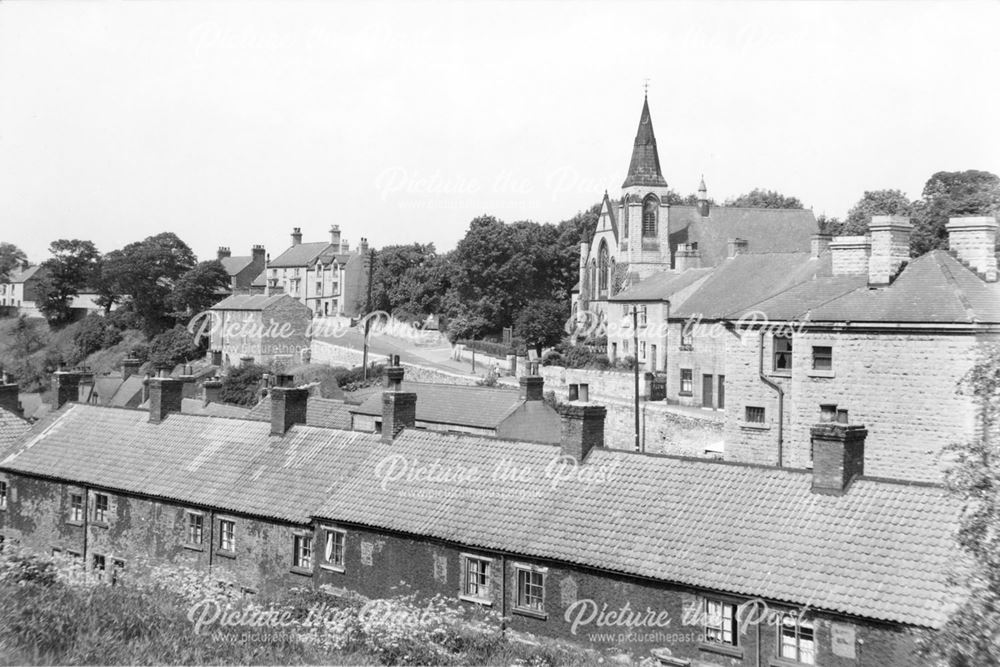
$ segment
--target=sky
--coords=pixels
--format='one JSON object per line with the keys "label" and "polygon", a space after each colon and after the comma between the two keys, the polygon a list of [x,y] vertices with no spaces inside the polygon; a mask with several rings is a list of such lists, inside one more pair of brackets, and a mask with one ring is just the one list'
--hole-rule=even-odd
{"label": "sky", "polygon": [[1000,174],[1000,89],[998,85],[1000,2],[855,2],[463,2],[0,2],[0,241],[14,242],[37,263],[55,238],[88,238],[105,252],[163,231],[174,231],[203,259],[213,258],[219,245],[245,256],[259,243],[274,257],[288,247],[291,228],[301,227],[305,242],[326,240],[334,223],[353,247],[365,236],[373,247],[419,241],[450,250],[476,215],[491,214],[508,221],[558,222],[619,191],[629,162],[646,83],[664,177],[681,194],[693,193],[703,173],[711,196],[719,201],[761,187],[797,197],[816,212],[842,217],[865,190],[899,188],[914,199],[934,171],[980,169]]}

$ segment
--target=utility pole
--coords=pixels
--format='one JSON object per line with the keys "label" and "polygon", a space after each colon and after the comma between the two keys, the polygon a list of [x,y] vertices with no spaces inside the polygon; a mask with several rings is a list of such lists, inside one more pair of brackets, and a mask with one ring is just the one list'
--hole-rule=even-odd
{"label": "utility pole", "polygon": [[368,363],[369,341],[369,336],[371,324],[371,320],[370,316],[372,309],[373,274],[374,268],[375,250],[371,248],[368,258],[368,272],[367,293],[365,315],[365,322],[363,348],[363,377],[367,381],[369,372]]}
{"label": "utility pole", "polygon": [[[638,332],[638,316],[639,310],[637,306],[633,305],[632,309],[633,339],[635,356],[634,373],[634,407],[635,423],[634,448],[636,452],[641,451],[640,436],[640,419],[639,380],[639,355]],[[642,310],[645,315],[645,305]]]}

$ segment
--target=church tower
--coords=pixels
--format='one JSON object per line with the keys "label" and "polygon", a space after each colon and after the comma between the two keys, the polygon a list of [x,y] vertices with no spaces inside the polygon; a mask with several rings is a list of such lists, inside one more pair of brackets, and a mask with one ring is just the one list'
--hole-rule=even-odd
{"label": "church tower", "polygon": [[629,263],[631,273],[641,278],[670,267],[671,262],[669,242],[668,215],[668,186],[663,176],[647,97],[645,96],[626,178],[622,185],[622,199],[619,205],[619,216],[622,232],[620,261]]}

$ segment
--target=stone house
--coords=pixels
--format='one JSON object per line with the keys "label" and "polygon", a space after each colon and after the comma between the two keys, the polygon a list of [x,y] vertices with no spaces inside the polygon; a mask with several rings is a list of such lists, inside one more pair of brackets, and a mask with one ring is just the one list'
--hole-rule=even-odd
{"label": "stone house", "polygon": [[330,230],[330,241],[303,243],[301,229],[294,228],[291,237],[293,246],[267,264],[266,275],[266,293],[270,295],[285,293],[297,299],[309,308],[313,316],[357,316],[361,310],[367,284],[369,250],[367,240],[362,238],[358,248],[352,251],[347,241],[342,239],[339,225],[333,225]]}
{"label": "stone house", "polygon": [[217,253],[217,259],[222,264],[230,279],[229,294],[251,294],[254,280],[264,272],[266,265],[266,251],[263,245],[254,245],[251,249],[251,256],[233,256],[229,247],[219,247]]}
{"label": "stone house", "polygon": [[44,274],[41,270],[41,265],[32,265],[23,261],[19,269],[13,271],[6,281],[0,283],[0,308],[9,313],[31,317],[42,317],[41,313],[37,308],[36,302],[38,298],[38,284]]}
{"label": "stone house", "polygon": [[[414,429],[416,394],[391,390],[384,393],[382,434],[306,426],[306,389],[275,387],[270,423],[180,413],[182,382],[172,378],[153,378],[148,412],[63,403],[62,373],[54,378],[59,409],[0,455],[0,534],[5,544],[44,553],[62,552],[107,578],[155,563],[180,563],[219,575],[248,593],[281,587],[331,585],[374,597],[410,592],[447,595],[461,605],[493,607],[516,630],[655,655],[671,665],[913,665],[917,636],[941,626],[953,594],[947,586],[947,567],[957,548],[950,537],[960,508],[942,487],[869,477],[864,467],[865,427],[824,421],[810,429],[816,453],[813,471],[618,451],[604,448],[604,408],[576,402],[562,407],[560,442],[549,444]],[[407,474],[411,467],[432,463],[449,474]],[[608,610],[635,623],[612,622]],[[552,472],[554,460],[575,465]]]}
{"label": "stone house", "polygon": [[572,290],[572,312],[588,311],[598,316],[608,310],[608,300],[624,288],[665,270],[710,267],[716,266],[726,258],[732,244],[738,244],[744,253],[809,251],[811,236],[819,231],[812,211],[801,209],[760,209],[711,205],[703,178],[700,183],[695,205],[671,204],[667,182],[662,173],[648,102],[644,101],[627,175],[622,185],[620,198],[613,199],[605,192],[594,235],[589,239],[581,239],[578,283]]}
{"label": "stone house", "polygon": [[265,365],[276,362],[289,366],[301,363],[309,355],[311,311],[292,295],[280,294],[274,296],[258,295],[233,295],[221,301],[210,309],[209,353],[214,365],[225,367],[237,365],[250,361]]}

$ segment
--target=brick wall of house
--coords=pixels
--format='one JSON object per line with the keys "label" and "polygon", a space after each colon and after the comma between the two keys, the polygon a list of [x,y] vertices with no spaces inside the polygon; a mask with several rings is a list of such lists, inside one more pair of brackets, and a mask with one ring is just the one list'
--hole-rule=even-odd
{"label": "brick wall of house", "polygon": [[[211,561],[212,572],[227,572],[238,586],[260,591],[310,583],[311,577],[292,572],[293,533],[307,528],[283,523],[91,489],[87,491],[79,486],[0,472],[0,477],[8,481],[10,499],[7,510],[0,511],[0,531],[7,544],[17,544],[36,553],[51,554],[54,549],[81,555],[89,569],[95,554],[104,554],[109,571],[113,560],[121,559],[129,572],[142,571],[151,565],[171,563],[208,572]],[[199,549],[187,544],[187,515],[189,511],[200,512],[203,520],[203,540]],[[220,518],[235,522],[235,550],[231,555],[219,553]],[[71,521],[71,493],[86,496],[86,522]],[[94,508],[98,492],[109,497],[107,520],[104,524],[95,521]]]}
{"label": "brick wall of house", "polygon": [[[940,481],[939,452],[948,444],[974,433],[976,411],[968,398],[956,394],[957,383],[974,362],[978,342],[973,335],[798,332],[793,338],[793,371],[786,376],[773,373],[772,336],[764,336],[764,374],[785,390],[783,464],[794,467],[811,467],[810,427],[819,420],[820,403],[833,403],[848,411],[851,423],[863,424],[870,430],[866,443],[865,474],[928,481]],[[777,393],[759,379],[759,335],[752,335],[744,346],[735,337],[727,343],[727,405],[725,424],[726,457],[730,460],[777,464]],[[833,373],[812,372],[812,346],[825,344],[833,348]],[[765,407],[766,420],[763,426],[745,423],[747,405]]]}
{"label": "brick wall of house", "polygon": [[[735,657],[707,650],[701,642],[703,629],[697,624],[684,624],[684,610],[701,604],[701,594],[687,588],[568,566],[551,562],[496,553],[443,542],[352,526],[334,525],[346,531],[343,572],[327,568],[318,560],[315,584],[348,589],[375,598],[415,593],[428,596],[438,594],[474,608],[481,604],[463,599],[463,554],[491,560],[490,610],[508,616],[511,630],[561,638],[600,648],[617,648],[645,658],[653,648],[669,648],[673,655],[707,665],[768,665],[777,652],[778,638],[774,619],[747,623]],[[863,657],[865,664],[906,667],[915,663],[913,634],[909,630],[822,614],[814,615],[817,649],[816,664],[832,667],[855,667]],[[517,611],[517,568],[533,568],[544,573],[543,613]],[[603,624],[597,620],[600,612],[617,612],[624,609],[650,621],[632,628],[605,615]],[[854,638],[855,659],[833,654],[833,633]],[[316,544],[323,544],[322,523],[317,528]],[[729,602],[742,603],[745,599],[720,596]],[[574,619],[584,620],[590,615],[590,622],[573,625]],[[770,604],[771,611],[791,609]]]}

